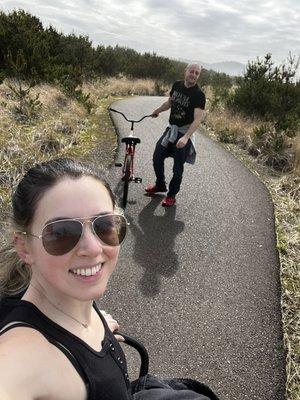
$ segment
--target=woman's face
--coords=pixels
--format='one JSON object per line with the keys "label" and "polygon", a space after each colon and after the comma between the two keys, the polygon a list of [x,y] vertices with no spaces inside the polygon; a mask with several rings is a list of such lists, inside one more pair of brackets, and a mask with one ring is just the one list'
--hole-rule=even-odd
{"label": "woman's face", "polygon": [[[94,234],[90,223],[85,223],[82,237],[74,248],[64,255],[54,256],[47,253],[40,239],[32,237],[27,237],[27,251],[26,262],[32,266],[32,280],[55,292],[81,300],[90,300],[98,298],[105,292],[108,281],[115,268],[119,251],[119,246],[113,247],[105,244]],[[33,234],[40,235],[44,227],[50,220],[57,219],[90,217],[105,213],[113,213],[113,205],[109,193],[102,183],[91,177],[84,177],[77,179],[64,178],[45,193],[39,202],[29,231]]]}

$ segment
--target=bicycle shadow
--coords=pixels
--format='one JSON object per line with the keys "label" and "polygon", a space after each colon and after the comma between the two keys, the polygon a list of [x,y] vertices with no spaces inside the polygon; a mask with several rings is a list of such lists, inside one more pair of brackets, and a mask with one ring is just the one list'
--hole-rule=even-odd
{"label": "bicycle shadow", "polygon": [[[120,179],[117,183],[113,190],[113,192],[115,196],[117,204],[119,207],[123,208],[122,205],[123,192],[124,186],[124,182]],[[130,199],[130,192],[128,195],[129,197],[127,201],[128,204],[134,205],[138,202],[135,200]],[[130,186],[129,189],[130,191]],[[131,187],[131,184],[130,185]]]}
{"label": "bicycle shadow", "polygon": [[152,297],[156,295],[160,292],[162,277],[172,277],[179,268],[178,257],[174,249],[176,236],[184,230],[184,222],[175,220],[176,212],[176,206],[165,209],[165,215],[154,215],[155,210],[162,200],[162,196],[157,195],[152,197],[149,203],[143,208],[138,217],[138,225],[129,217],[130,227],[134,240],[133,256],[136,262],[144,269],[144,273],[139,283],[142,294],[147,297]]}

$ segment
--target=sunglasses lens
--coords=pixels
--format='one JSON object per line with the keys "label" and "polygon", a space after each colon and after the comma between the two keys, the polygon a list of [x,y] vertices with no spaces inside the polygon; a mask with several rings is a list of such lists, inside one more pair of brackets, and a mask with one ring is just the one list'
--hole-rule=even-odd
{"label": "sunglasses lens", "polygon": [[97,218],[93,221],[93,228],[95,233],[101,241],[110,246],[117,246],[121,244],[125,237],[126,233],[126,221],[124,217],[120,215],[105,215]]}
{"label": "sunglasses lens", "polygon": [[59,256],[67,253],[74,248],[80,239],[82,231],[82,224],[78,221],[71,220],[69,221],[65,220],[51,223],[45,227],[43,231],[42,236],[43,245],[45,249],[50,255]]}

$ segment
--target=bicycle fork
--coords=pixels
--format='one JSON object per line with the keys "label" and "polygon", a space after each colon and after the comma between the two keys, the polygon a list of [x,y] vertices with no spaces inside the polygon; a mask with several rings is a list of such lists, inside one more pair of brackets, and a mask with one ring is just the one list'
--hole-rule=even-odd
{"label": "bicycle fork", "polygon": [[134,164],[135,148],[135,144],[130,142],[130,136],[124,139],[126,139],[126,146],[124,163],[115,163],[115,166],[120,167],[122,167],[122,178],[123,182],[125,180],[132,181],[136,183],[140,183],[142,182],[142,178],[134,176]]}

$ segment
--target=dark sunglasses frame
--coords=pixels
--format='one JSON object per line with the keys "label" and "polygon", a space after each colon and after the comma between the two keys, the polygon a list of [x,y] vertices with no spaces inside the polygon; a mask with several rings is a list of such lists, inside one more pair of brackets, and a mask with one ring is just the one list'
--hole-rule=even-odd
{"label": "dark sunglasses frame", "polygon": [[[76,247],[82,237],[85,223],[91,224],[94,235],[102,242],[106,245],[114,247],[119,246],[123,241],[126,235],[127,226],[130,225],[122,214],[113,214],[105,214],[96,216],[79,218],[68,218],[54,221],[48,223],[44,226],[40,235],[37,235],[26,231],[20,232],[16,232],[39,239],[42,239],[43,246],[47,253],[51,255],[57,256],[66,254]],[[72,231],[68,243],[63,243],[62,237],[58,237],[51,240],[49,238],[51,232],[46,233],[48,228],[57,224],[65,223],[63,222],[70,223],[75,222],[75,224],[79,223],[81,226],[81,230],[77,233],[75,228],[73,234],[73,241],[72,238]],[[95,223],[105,219],[112,217],[113,226],[118,228],[117,232],[107,230],[99,231]],[[117,236],[108,236],[109,233],[117,233]],[[103,229],[106,226],[104,225],[98,227]],[[108,222],[112,222],[109,219]],[[55,237],[55,231],[53,234]],[[115,224],[116,222],[120,223]]]}

